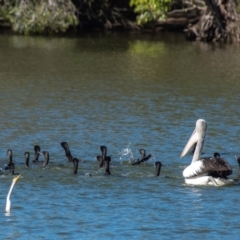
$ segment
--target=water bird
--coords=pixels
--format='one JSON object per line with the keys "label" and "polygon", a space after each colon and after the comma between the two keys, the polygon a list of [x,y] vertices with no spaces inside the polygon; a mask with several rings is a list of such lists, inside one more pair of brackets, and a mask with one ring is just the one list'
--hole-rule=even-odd
{"label": "water bird", "polygon": [[13,154],[11,149],[9,149],[8,148],[7,153],[9,157],[8,163],[7,166],[8,170],[10,171],[12,175],[14,175],[15,167],[15,163],[14,165],[13,161],[12,157],[13,159]]}
{"label": "water bird", "polygon": [[184,148],[181,154],[180,158],[184,157],[191,149],[196,142],[196,148],[194,152],[191,164],[186,168],[184,169],[183,174],[186,184],[199,185],[209,185],[220,186],[234,183],[233,180],[227,178],[232,172],[232,168],[226,160],[222,158],[218,158],[207,157],[201,158],[201,154],[204,143],[207,127],[207,122],[203,119],[198,119],[196,122],[196,127],[187,143]]}
{"label": "water bird", "polygon": [[28,168],[29,166],[30,153],[29,152],[25,152],[24,154],[25,158],[25,167]]}
{"label": "water bird", "polygon": [[12,191],[14,187],[14,186],[19,179],[21,175],[20,173],[17,177],[13,178],[12,183],[10,187],[9,191],[6,198],[6,206],[5,211],[8,213],[10,213],[11,207],[11,203],[10,198]]}
{"label": "water bird", "polygon": [[237,162],[239,166],[238,177],[239,178],[235,179],[235,181],[239,181],[240,179],[240,157],[235,156]]}
{"label": "water bird", "polygon": [[79,161],[77,158],[73,158],[72,161],[74,165],[73,170],[73,174],[77,174],[78,169],[78,165]]}
{"label": "water bird", "polygon": [[131,164],[133,165],[138,165],[148,160],[152,157],[152,154],[148,154],[150,155],[146,156],[146,151],[145,150],[141,148],[140,150],[139,148],[139,152],[141,155],[141,159],[139,159],[136,161]]}
{"label": "water bird", "polygon": [[220,154],[217,152],[214,153],[214,158],[220,158]]}
{"label": "water bird", "polygon": [[190,153],[190,155],[193,155],[195,151],[197,143],[195,143],[192,147]]}
{"label": "water bird", "polygon": [[35,155],[33,161],[31,162],[38,164],[39,161],[38,160],[40,153],[41,150],[39,146],[37,145],[35,145],[34,148]]}
{"label": "water bird", "polygon": [[105,170],[105,175],[111,175],[110,168],[110,163],[111,159],[107,158],[104,160]]}
{"label": "water bird", "polygon": [[155,163],[156,171],[155,176],[159,176],[160,175],[161,167],[162,167],[162,163],[158,161],[156,162]]}
{"label": "water bird", "polygon": [[108,165],[111,160],[111,156],[107,156],[107,147],[105,146],[100,146],[100,149],[102,153],[102,156],[97,156],[97,159],[99,163],[99,168],[102,168],[105,163],[108,162]]}
{"label": "water bird", "polygon": [[48,165],[50,158],[49,153],[46,151],[42,151],[44,152],[39,152],[40,154],[44,156],[44,161],[43,162],[41,161],[43,167],[46,167]]}
{"label": "water bird", "polygon": [[[62,142],[60,143],[64,150],[65,150],[65,154],[67,158],[68,163],[69,162],[73,162],[73,158],[74,158],[71,153],[70,149],[67,142]],[[82,161],[80,160],[78,159],[78,161]]]}
{"label": "water bird", "polygon": [[7,152],[8,158],[8,162],[9,163],[5,164],[4,165],[1,169],[1,171],[7,171],[13,175],[14,175],[15,167],[15,163],[14,165],[13,161],[12,157],[13,159],[13,154],[11,149],[8,149]]}

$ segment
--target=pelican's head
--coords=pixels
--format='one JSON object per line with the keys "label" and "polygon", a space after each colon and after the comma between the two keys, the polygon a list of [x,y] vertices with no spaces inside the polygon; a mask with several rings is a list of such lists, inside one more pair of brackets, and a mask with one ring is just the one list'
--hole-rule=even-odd
{"label": "pelican's head", "polygon": [[13,178],[12,182],[13,181],[15,183],[18,181],[21,175],[20,173],[17,177]]}
{"label": "pelican's head", "polygon": [[203,119],[198,119],[196,122],[196,126],[190,138],[184,148],[180,156],[180,158],[184,157],[192,148],[194,145],[200,141],[202,141],[201,147],[203,145],[204,137],[206,132],[207,126],[207,124],[205,120]]}
{"label": "pelican's head", "polygon": [[12,191],[15,184],[19,179],[21,175],[20,173],[17,177],[13,178],[12,183],[10,187],[9,191],[7,195],[6,202],[6,207],[5,209],[7,213],[10,213],[11,205],[10,196]]}

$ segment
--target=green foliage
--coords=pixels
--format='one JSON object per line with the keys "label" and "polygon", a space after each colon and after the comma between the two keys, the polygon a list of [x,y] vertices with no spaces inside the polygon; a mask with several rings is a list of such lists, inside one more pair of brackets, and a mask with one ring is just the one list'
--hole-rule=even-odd
{"label": "green foliage", "polygon": [[64,32],[71,26],[76,26],[78,23],[75,6],[72,4],[71,0],[10,0],[1,1],[1,4],[0,10],[2,17],[10,22],[14,31],[20,33],[24,34],[55,33],[60,32]]}
{"label": "green foliage", "polygon": [[135,8],[135,12],[139,14],[138,17],[138,24],[142,24],[156,20],[164,20],[166,16],[166,14],[169,9],[172,0],[130,0],[130,6],[134,6]]}

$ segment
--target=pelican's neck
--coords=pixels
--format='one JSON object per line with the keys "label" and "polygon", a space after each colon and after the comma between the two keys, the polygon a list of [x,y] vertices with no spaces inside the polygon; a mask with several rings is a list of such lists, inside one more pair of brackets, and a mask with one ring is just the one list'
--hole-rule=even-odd
{"label": "pelican's neck", "polygon": [[198,132],[199,136],[196,146],[192,160],[191,164],[195,162],[201,158],[201,155],[204,143],[205,136],[206,132],[206,128],[201,128]]}
{"label": "pelican's neck", "polygon": [[15,184],[14,182],[13,182],[9,190],[7,197],[7,199],[9,199],[12,192],[13,188]]}
{"label": "pelican's neck", "polygon": [[6,198],[6,210],[5,208],[6,212],[10,212],[11,205],[10,196],[12,192],[13,188],[15,184],[15,182],[13,182],[9,190],[8,194]]}

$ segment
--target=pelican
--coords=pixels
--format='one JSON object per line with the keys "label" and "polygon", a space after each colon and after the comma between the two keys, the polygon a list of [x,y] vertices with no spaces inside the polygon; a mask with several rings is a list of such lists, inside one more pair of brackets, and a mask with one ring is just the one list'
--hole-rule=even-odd
{"label": "pelican", "polygon": [[186,184],[199,185],[209,185],[220,186],[224,185],[233,184],[233,180],[227,178],[228,175],[232,174],[232,168],[226,160],[219,157],[214,158],[208,157],[201,158],[201,154],[204,143],[205,136],[207,128],[207,124],[205,120],[199,119],[196,123],[196,127],[190,138],[184,148],[181,154],[180,158],[184,157],[196,143],[196,146],[191,163],[188,167],[184,169],[183,174]]}
{"label": "pelican", "polygon": [[13,178],[12,183],[7,196],[6,201],[6,206],[5,211],[8,213],[10,213],[11,205],[10,196],[12,192],[13,188],[15,184],[19,179],[21,175],[21,174],[17,176],[18,177]]}

